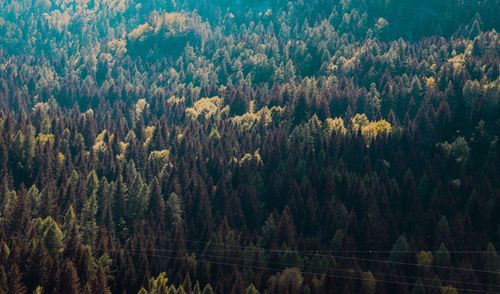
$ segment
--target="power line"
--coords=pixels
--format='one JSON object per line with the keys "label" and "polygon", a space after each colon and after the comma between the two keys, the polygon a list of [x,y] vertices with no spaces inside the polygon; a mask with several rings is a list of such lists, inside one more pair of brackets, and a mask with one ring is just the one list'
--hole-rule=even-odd
{"label": "power line", "polygon": [[[370,271],[374,274],[379,275],[390,276],[396,278],[409,278],[425,280],[433,281],[434,279],[429,278],[425,277],[406,275],[399,275],[387,273],[374,272]],[[237,261],[248,262],[259,262],[254,259],[249,259],[236,257],[232,257],[217,255],[213,255],[202,253],[201,252],[200,256],[206,256],[214,258],[229,259]],[[456,283],[474,285],[488,287],[500,287],[500,285],[488,284],[473,282],[462,281],[454,280],[446,280],[440,279],[441,282]],[[303,265],[304,268],[309,268],[319,270],[330,271],[353,272],[349,269],[343,269],[327,267],[321,267],[310,265]],[[295,264],[286,263],[271,261],[265,261],[266,263],[270,263],[278,266],[293,267],[302,267]],[[125,249],[133,249],[128,251],[137,253],[154,252],[158,250],[154,250],[135,249],[128,247]],[[169,250],[166,252],[179,253],[196,253],[186,250]]]}
{"label": "power line", "polygon": [[[295,250],[300,252],[309,253],[327,253],[331,252],[336,253],[336,252],[341,253],[409,253],[432,252],[436,252],[436,250],[427,250],[422,250]],[[167,238],[170,240],[186,241],[190,243],[195,243],[208,245],[213,244],[221,246],[225,246],[258,250],[262,249],[267,250],[280,250],[278,249],[270,249],[259,247],[255,247],[227,244],[220,244],[214,243],[210,241],[197,241],[184,239],[174,238]],[[484,254],[489,253],[489,251],[483,250],[448,250],[448,253],[478,254]],[[156,236],[133,234],[133,236],[136,236],[152,238],[156,238]]]}
{"label": "power line", "polygon": [[[205,253],[201,253],[201,258],[206,257],[228,259],[239,263],[226,263],[216,262],[209,260],[204,260],[216,264],[240,266],[277,271],[282,271],[282,269],[260,266],[245,265],[240,262],[254,262],[257,260],[252,260],[241,258],[230,257],[217,255],[210,255]],[[184,260],[188,257],[181,258],[173,256],[153,254],[148,252],[154,252],[155,250],[134,249],[128,245],[117,249],[101,248],[103,249],[92,249],[96,251],[113,252],[118,252],[122,250],[127,250],[131,252],[140,253],[147,256],[156,257],[169,258],[175,260]],[[500,285],[495,285],[471,282],[467,282],[451,280],[442,280],[440,281],[451,283],[458,283],[466,285],[473,285],[487,287],[500,287]],[[401,276],[393,274],[372,272],[372,274],[390,276],[396,278],[411,278],[423,280],[433,280],[429,278],[405,275]],[[342,276],[325,273],[321,274],[321,273],[306,271],[301,272],[305,274],[318,275],[323,275],[342,278],[349,278],[361,280],[368,280],[350,276]],[[375,279],[375,281],[396,284],[408,285],[412,286],[413,284],[383,279]],[[161,249],[156,249],[156,251],[163,252],[175,252],[190,253],[186,250]],[[238,251],[234,250],[221,250],[206,248],[203,251],[222,252],[244,252],[242,250]],[[345,269],[323,268],[317,268],[323,270],[341,272],[352,272],[352,270]],[[496,274],[500,274],[500,272],[483,271],[470,269],[456,268],[452,268],[450,269],[486,272]],[[297,265],[274,262],[270,262],[270,263],[287,267],[292,266],[297,267]],[[472,289],[456,288],[457,290],[473,292],[485,292]],[[210,244],[205,242],[182,239],[176,239],[196,243]],[[395,262],[376,260],[370,260],[373,261],[387,263],[393,263]],[[279,250],[277,251],[288,253],[294,253],[296,252],[285,250]],[[338,258],[332,255],[318,255],[320,256]],[[433,285],[422,285],[428,287],[441,288]],[[243,246],[230,245],[230,247],[236,247],[245,248]],[[26,235],[24,238],[19,238],[13,237],[13,239],[28,239]],[[315,266],[304,266],[312,269]],[[271,249],[259,248],[264,251]],[[141,236],[150,237],[152,236],[140,235],[135,236]],[[422,266],[417,264],[411,264],[409,265]],[[486,292],[490,294],[494,292]]]}
{"label": "power line", "polygon": [[[334,278],[351,279],[365,281],[374,281],[376,282],[393,284],[409,286],[415,286],[415,284],[397,281],[382,279],[368,279],[360,277],[332,274],[326,273],[322,274],[314,272],[296,270],[292,268],[288,268],[288,270],[303,274],[316,275],[322,275]],[[277,272],[283,271],[283,269],[274,268],[262,266],[246,265],[239,263],[229,263],[225,262],[213,261],[205,259],[204,262],[209,262],[214,264],[232,266],[238,266],[261,270],[267,270]],[[143,254],[150,257],[167,258],[177,260],[185,260],[189,257],[172,257],[163,255],[149,254]],[[473,289],[453,287],[460,291],[468,292],[481,293],[496,293],[498,292],[493,292]],[[423,287],[426,287],[440,289],[444,287],[438,286],[426,284],[422,284]]]}
{"label": "power line", "polygon": [[[387,264],[404,265],[416,267],[423,267],[423,265],[414,263],[394,261],[374,259],[357,257],[351,257],[347,256],[323,254],[315,253],[307,253],[303,251],[293,250],[274,249],[259,247],[246,247],[237,245],[225,244],[221,244],[199,241],[185,239],[171,238],[169,240],[174,240],[183,241],[189,243],[194,243],[201,244],[206,246],[212,244],[216,246],[227,246],[233,248],[237,248],[240,250],[219,249],[223,252],[237,252],[244,251],[250,249],[255,251],[256,250],[266,251],[272,253],[284,253],[302,255],[314,257],[314,256],[332,258],[343,260],[362,261]],[[460,267],[455,267],[432,265],[428,265],[427,267],[439,269],[445,269],[449,270],[473,272],[481,273],[496,274],[500,274],[500,271],[495,271],[475,269],[464,268]],[[136,234],[133,236],[137,236],[151,238],[157,239],[153,236]],[[157,251],[164,252],[168,252],[168,249],[157,249]],[[208,250],[206,247],[202,250]]]}
{"label": "power line", "polygon": [[[394,264],[399,265],[404,265],[416,267],[422,267],[422,265],[414,263],[395,261],[373,259],[367,258],[355,257],[351,257],[338,255],[334,255],[314,253],[303,253],[300,251],[293,250],[273,249],[266,248],[260,247],[253,247],[253,250],[259,250],[266,251],[274,253],[287,253],[310,256],[328,257],[332,257],[336,259],[347,260],[360,261],[364,261],[378,263]],[[444,269],[460,271],[464,271],[485,273],[496,274],[500,274],[500,271],[494,271],[474,269],[453,267],[445,266],[433,265],[429,265],[428,267],[440,269]],[[244,252],[247,247],[236,245],[224,244],[220,244],[212,243],[213,245],[218,246],[226,246],[234,248],[238,248]],[[178,239],[172,238],[175,240],[184,241],[190,243],[199,243],[207,245],[211,244],[205,242],[183,239]],[[152,236],[140,235],[134,235],[137,236],[150,237]],[[229,252],[232,250],[223,249]]]}
{"label": "power line", "polygon": [[[169,240],[175,240],[184,241],[190,243],[196,243],[204,245],[208,245],[212,244],[218,246],[224,246],[241,248],[246,251],[262,251],[260,250],[275,252],[282,252],[280,251],[288,252],[304,254],[315,254],[313,255],[324,253],[417,253],[428,252],[435,253],[437,250],[429,250],[425,249],[419,250],[299,250],[291,249],[287,250],[281,249],[275,249],[259,247],[231,245],[232,244],[220,244],[214,243],[210,241],[196,241],[184,239],[170,238],[166,238]],[[464,250],[447,250],[448,253],[453,254],[487,254],[492,252],[484,250],[470,250],[472,251]],[[213,251],[239,251],[241,250],[223,249],[210,249]],[[157,238],[156,236],[133,234],[133,236],[137,236],[151,238]],[[9,237],[14,239],[17,237]]]}

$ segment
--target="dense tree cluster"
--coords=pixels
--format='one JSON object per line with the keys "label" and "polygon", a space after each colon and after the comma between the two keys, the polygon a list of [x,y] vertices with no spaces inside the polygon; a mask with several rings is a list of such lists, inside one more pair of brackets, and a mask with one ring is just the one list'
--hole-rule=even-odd
{"label": "dense tree cluster", "polygon": [[498,1],[328,0],[295,1],[95,0],[6,0],[0,2],[0,293],[417,293],[498,292],[500,286],[500,180],[500,51]]}

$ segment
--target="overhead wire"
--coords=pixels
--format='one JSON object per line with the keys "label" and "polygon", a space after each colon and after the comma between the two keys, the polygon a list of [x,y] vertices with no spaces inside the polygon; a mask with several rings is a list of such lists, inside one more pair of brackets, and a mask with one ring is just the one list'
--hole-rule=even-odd
{"label": "overhead wire", "polygon": [[[343,269],[328,267],[320,267],[312,265],[299,265],[295,264],[272,261],[265,261],[266,263],[270,263],[278,266],[291,267],[289,266],[295,267],[302,268],[300,267],[308,268],[325,271],[331,271],[352,272],[354,269]],[[399,275],[387,273],[383,273],[370,271],[373,275],[380,275],[389,276],[397,278],[409,278],[425,280],[434,281],[434,279],[425,277],[408,275]],[[207,256],[213,258],[229,259],[237,261],[246,262],[259,262],[258,260],[252,259],[243,258],[226,256],[206,254],[207,253],[201,253],[201,257]],[[488,287],[500,287],[500,285],[488,284],[473,282],[454,280],[446,280],[440,279],[441,282],[454,283],[474,285]],[[139,253],[153,253],[156,251],[160,251],[154,249],[150,250],[140,249],[136,249],[129,247],[122,247],[119,249],[129,249],[128,252]],[[166,252],[179,253],[185,253],[187,254],[196,252],[185,250],[169,250]],[[360,272],[360,270],[355,270]]]}
{"label": "overhead wire", "polygon": [[[177,240],[189,243],[195,243],[207,245],[226,246],[233,248],[239,248],[239,250],[231,249],[219,249],[207,248],[199,249],[201,257],[219,258],[231,260],[235,262],[253,262],[257,261],[242,258],[238,258],[216,255],[209,255],[203,252],[243,252],[249,248],[255,250],[287,253],[310,256],[318,256],[339,259],[345,258],[353,260],[358,260],[378,262],[393,264],[409,265],[423,267],[419,264],[395,262],[384,260],[379,260],[340,256],[320,254],[300,253],[301,251],[277,249],[272,249],[260,247],[247,247],[236,245],[226,244],[222,244],[184,239],[169,238],[172,240]],[[185,260],[187,257],[180,258],[173,256],[153,254],[149,252],[177,252],[190,253],[187,249],[180,250],[176,249],[153,249],[151,250],[137,249],[129,245],[114,249],[105,248],[99,249],[94,248],[95,251],[104,251],[104,252],[125,250],[146,255],[146,256]],[[452,280],[440,280],[443,282],[486,287],[500,287],[500,285],[496,285]],[[393,274],[372,272],[371,274],[389,276],[396,278],[412,278],[418,280],[433,280],[425,277],[403,275],[403,276]],[[439,266],[427,266],[447,269],[471,271],[495,274],[500,274],[500,272],[483,270]],[[306,271],[300,271],[305,274],[318,275],[323,275],[341,278],[350,278],[359,280],[359,277],[333,275],[329,273],[322,273]],[[317,268],[322,270],[339,272],[360,273],[363,271],[354,271],[349,269],[327,268]],[[413,285],[413,284],[383,279],[375,279],[376,281],[397,284]],[[458,290],[463,291],[487,293],[496,293],[494,292],[486,292],[473,289],[461,288],[453,287]],[[222,263],[222,265],[226,265],[241,266],[255,268],[256,266],[250,265],[246,265],[239,263]],[[276,262],[270,262],[273,264],[287,267],[289,266],[300,267],[293,264],[288,264]],[[257,266],[258,268],[276,271],[284,270],[270,267]],[[153,238],[156,239],[156,236],[141,235],[137,234],[133,236]],[[221,264],[221,262],[216,262],[209,260],[204,261],[216,264]],[[438,288],[437,286],[426,284],[422,286]],[[191,253],[197,253],[195,249]],[[307,267],[314,268],[313,266],[305,266]]]}
{"label": "overhead wire", "polygon": [[[415,283],[410,283],[392,280],[372,278],[372,279],[360,277],[349,275],[340,275],[336,274],[324,273],[323,274],[309,271],[303,271],[292,268],[288,268],[289,271],[293,271],[302,274],[315,275],[319,276],[323,275],[327,277],[358,280],[365,281],[374,281],[380,283],[384,283],[409,286],[415,287]],[[246,265],[239,263],[222,262],[205,259],[204,261],[214,264],[230,266],[243,267],[254,269],[263,270],[267,270],[277,272],[283,271],[284,269],[268,267],[264,266]],[[459,291],[474,293],[499,293],[489,291],[466,288],[456,287],[452,287]],[[185,260],[190,257],[174,257],[163,255],[143,253],[144,255],[152,257],[163,258],[169,258],[175,260]],[[442,289],[443,286],[432,285],[421,283],[423,287]],[[359,272],[353,272],[354,273],[361,273]]]}
{"label": "overhead wire", "polygon": [[[357,261],[364,261],[376,263],[381,263],[403,265],[411,266],[416,267],[422,267],[421,264],[405,262],[398,261],[384,260],[365,258],[357,257],[353,257],[338,255],[325,254],[313,253],[305,253],[301,251],[297,250],[289,249],[274,249],[259,247],[250,247],[250,250],[257,250],[266,251],[274,253],[283,253],[303,255],[309,256],[328,257],[332,257],[336,259],[350,260]],[[468,268],[433,265],[427,265],[432,268],[452,270],[462,271],[477,272],[495,274],[500,274],[500,271],[495,271],[475,269]],[[185,241],[189,243],[199,243],[203,244],[208,245],[212,244],[216,246],[225,246],[233,248],[238,248],[239,250],[234,251],[244,251],[247,247],[237,245],[225,244],[221,244],[191,240],[183,239],[176,239],[172,239],[173,240]],[[149,237],[153,236],[141,235],[134,235],[136,236]],[[232,250],[222,249],[228,252]]]}
{"label": "overhead wire", "polygon": [[[363,261],[377,263],[401,265],[416,267],[423,267],[424,265],[413,263],[396,261],[375,259],[356,257],[326,254],[313,253],[309,253],[298,250],[288,249],[275,249],[259,247],[248,247],[237,245],[215,243],[184,239],[170,238],[170,240],[174,240],[183,241],[189,243],[195,243],[205,245],[205,248],[207,245],[224,246],[234,248],[238,248],[238,250],[234,249],[220,249],[221,252],[236,252],[248,250],[252,251],[253,250],[266,251],[272,253],[279,253],[294,254],[315,257],[315,256],[320,257],[333,258],[342,260]],[[500,271],[494,271],[477,269],[460,267],[456,267],[433,265],[425,265],[431,268],[451,270],[493,274],[500,274]],[[152,238],[156,239],[156,236],[134,234],[134,236]],[[160,252],[168,252],[170,249],[155,249]],[[198,249],[201,250],[208,250],[208,248]]]}

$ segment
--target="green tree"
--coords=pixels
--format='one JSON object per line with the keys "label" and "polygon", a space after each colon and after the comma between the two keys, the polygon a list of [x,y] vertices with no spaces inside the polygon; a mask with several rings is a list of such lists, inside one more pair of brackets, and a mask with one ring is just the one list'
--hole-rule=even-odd
{"label": "green tree", "polygon": [[98,209],[96,194],[94,191],[89,198],[85,201],[84,206],[81,213],[81,221],[82,239],[83,243],[92,247],[94,244],[97,233],[97,228],[96,217]]}
{"label": "green tree", "polygon": [[29,188],[28,193],[28,197],[30,198],[31,208],[33,215],[38,215],[40,209],[42,196],[41,193],[36,186],[37,185],[33,185]]}
{"label": "green tree", "polygon": [[481,27],[481,21],[479,13],[477,13],[471,26],[470,25],[469,39],[474,39],[475,37],[479,35],[482,30]]}
{"label": "green tree", "polygon": [[99,180],[95,171],[93,170],[92,170],[87,177],[87,186],[86,184],[87,192],[88,196],[92,196],[93,193],[97,194],[99,187]]}
{"label": "green tree", "polygon": [[25,233],[29,230],[31,223],[32,218],[31,213],[31,207],[27,193],[23,185],[18,193],[9,219],[7,219],[8,223],[8,229],[12,232],[21,235]]}
{"label": "green tree", "polygon": [[231,114],[238,116],[238,115],[242,115],[247,112],[248,108],[248,102],[244,99],[242,94],[237,94],[236,96],[231,103],[230,108]]}
{"label": "green tree", "polygon": [[450,266],[451,264],[451,257],[449,252],[446,246],[442,243],[441,244],[438,249],[435,253],[434,255],[435,259],[435,264],[442,267],[443,266]]}
{"label": "green tree", "polygon": [[442,216],[440,220],[436,226],[435,233],[435,239],[434,237],[435,242],[434,242],[436,246],[439,244],[451,245],[450,242],[452,241],[451,232],[449,226],[448,220],[446,216]]}
{"label": "green tree", "polygon": [[70,233],[71,231],[74,226],[78,226],[78,222],[76,213],[72,205],[71,205],[66,212],[64,220],[64,224],[63,226],[65,235],[71,234]]}
{"label": "green tree", "polygon": [[274,218],[272,214],[270,214],[261,229],[261,238],[260,242],[262,246],[270,246],[275,237],[276,231],[276,224],[274,220]]}
{"label": "green tree", "polygon": [[300,93],[300,94],[294,106],[294,112],[293,117],[294,121],[294,125],[297,125],[301,123],[307,119],[309,114],[309,105],[308,100],[305,94],[306,93]]}
{"label": "green tree", "polygon": [[366,112],[370,118],[375,119],[379,118],[381,115],[381,96],[374,82],[370,86],[370,92],[367,99],[365,109],[366,107]]}
{"label": "green tree", "polygon": [[155,177],[151,184],[150,191],[150,198],[149,196],[150,201],[148,211],[148,216],[150,220],[150,223],[154,224],[164,219],[165,209],[162,192],[157,178]]}
{"label": "green tree", "polygon": [[173,226],[177,228],[181,228],[183,224],[182,201],[180,197],[175,193],[172,193],[167,201],[166,210],[168,219],[168,223],[173,225]]}
{"label": "green tree", "polygon": [[111,294],[111,291],[108,285],[108,276],[110,272],[111,259],[107,255],[103,255],[97,260],[95,273],[90,277],[88,288],[90,289],[90,293],[94,294]]}
{"label": "green tree", "polygon": [[75,250],[80,246],[81,238],[78,221],[76,214],[72,205],[66,212],[64,225],[63,227],[65,236],[66,246],[68,253],[64,255],[73,255]]}
{"label": "green tree", "polygon": [[196,281],[195,285],[193,289],[193,294],[201,294],[201,288],[199,282],[200,281]]}
{"label": "green tree", "polygon": [[48,251],[53,257],[61,253],[64,249],[64,234],[59,225],[51,216],[44,219],[35,219],[35,227],[37,227],[39,232],[41,233],[44,244]]}
{"label": "green tree", "polygon": [[485,270],[490,271],[489,278],[491,284],[500,284],[500,256],[498,255],[496,250],[493,244],[490,242],[487,247],[486,256]]}
{"label": "green tree", "polygon": [[51,181],[49,181],[42,190],[41,197],[40,214],[45,217],[52,216],[56,216],[58,207],[55,195],[55,183]]}
{"label": "green tree", "polygon": [[404,261],[407,254],[406,252],[409,250],[409,245],[405,236],[403,235],[402,235],[398,237],[391,250],[391,252],[389,257],[389,261],[400,262]]}
{"label": "green tree", "polygon": [[210,284],[206,284],[204,288],[203,289],[202,294],[213,294],[215,293]]}
{"label": "green tree", "polygon": [[246,294],[259,294],[259,292],[252,283],[251,285],[250,283],[250,287],[249,285],[246,290]]}
{"label": "green tree", "polygon": [[475,80],[467,80],[464,85],[462,91],[463,96],[465,100],[467,107],[471,108],[480,97],[482,94],[482,87],[479,81]]}
{"label": "green tree", "polygon": [[2,189],[1,193],[2,197],[0,199],[1,203],[0,210],[0,224],[6,222],[11,218],[13,212],[14,212],[16,201],[17,203],[17,195],[16,191],[11,191],[8,187],[8,183],[7,178],[4,178],[3,181]]}
{"label": "green tree", "polygon": [[141,175],[137,174],[134,178],[130,187],[128,191],[128,202],[127,207],[128,213],[128,217],[133,221],[144,219],[148,207],[149,201],[149,190],[148,186],[144,183]]}

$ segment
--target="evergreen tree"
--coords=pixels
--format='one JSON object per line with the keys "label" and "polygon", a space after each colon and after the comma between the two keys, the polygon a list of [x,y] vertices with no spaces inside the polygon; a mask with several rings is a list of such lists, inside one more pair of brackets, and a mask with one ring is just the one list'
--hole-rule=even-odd
{"label": "evergreen tree", "polygon": [[406,256],[407,256],[406,251],[407,253],[409,249],[409,245],[405,236],[403,235],[402,235],[398,237],[391,250],[391,252],[389,257],[389,261],[400,262],[404,261]]}
{"label": "evergreen tree", "polygon": [[366,104],[365,109],[366,107],[366,112],[370,118],[374,119],[378,119],[381,115],[381,96],[375,84],[373,82],[370,86],[370,90]]}
{"label": "evergreen tree", "polygon": [[149,196],[150,201],[148,211],[148,215],[150,223],[154,224],[164,219],[165,215],[165,207],[163,197],[159,183],[157,178],[155,177],[151,183],[150,192],[150,198]]}
{"label": "evergreen tree", "polygon": [[61,229],[58,223],[51,217],[47,217],[46,219],[42,220],[37,220],[42,224],[40,224],[42,236],[45,246],[50,254],[53,256],[56,256],[61,253],[64,249],[64,234]]}
{"label": "evergreen tree", "polygon": [[57,291],[61,293],[67,293],[71,294],[75,293],[81,293],[79,278],[75,268],[73,264],[70,260],[66,259],[63,263],[61,270],[61,275],[59,279],[59,285]]}
{"label": "evergreen tree", "polygon": [[200,293],[205,294],[213,294],[215,293],[211,286],[209,285],[211,284],[207,284],[203,289],[204,290]]}
{"label": "evergreen tree", "polygon": [[149,202],[149,190],[147,185],[143,181],[142,177],[138,174],[133,180],[128,191],[128,198],[127,209],[128,213],[127,216],[132,222],[143,219],[147,210]]}
{"label": "evergreen tree", "polygon": [[98,208],[97,200],[95,190],[91,195],[85,202],[84,206],[81,213],[81,220],[82,228],[81,226],[82,234],[82,240],[84,244],[89,245],[93,247],[96,239],[97,231],[96,217]]}
{"label": "evergreen tree", "polygon": [[252,283],[246,290],[246,294],[259,294],[259,292]]}
{"label": "evergreen tree", "polygon": [[170,224],[174,226],[174,228],[182,228],[183,222],[183,218],[182,211],[183,211],[181,198],[175,193],[171,193],[171,194],[167,201],[166,207],[166,211],[168,219],[168,224]]}

